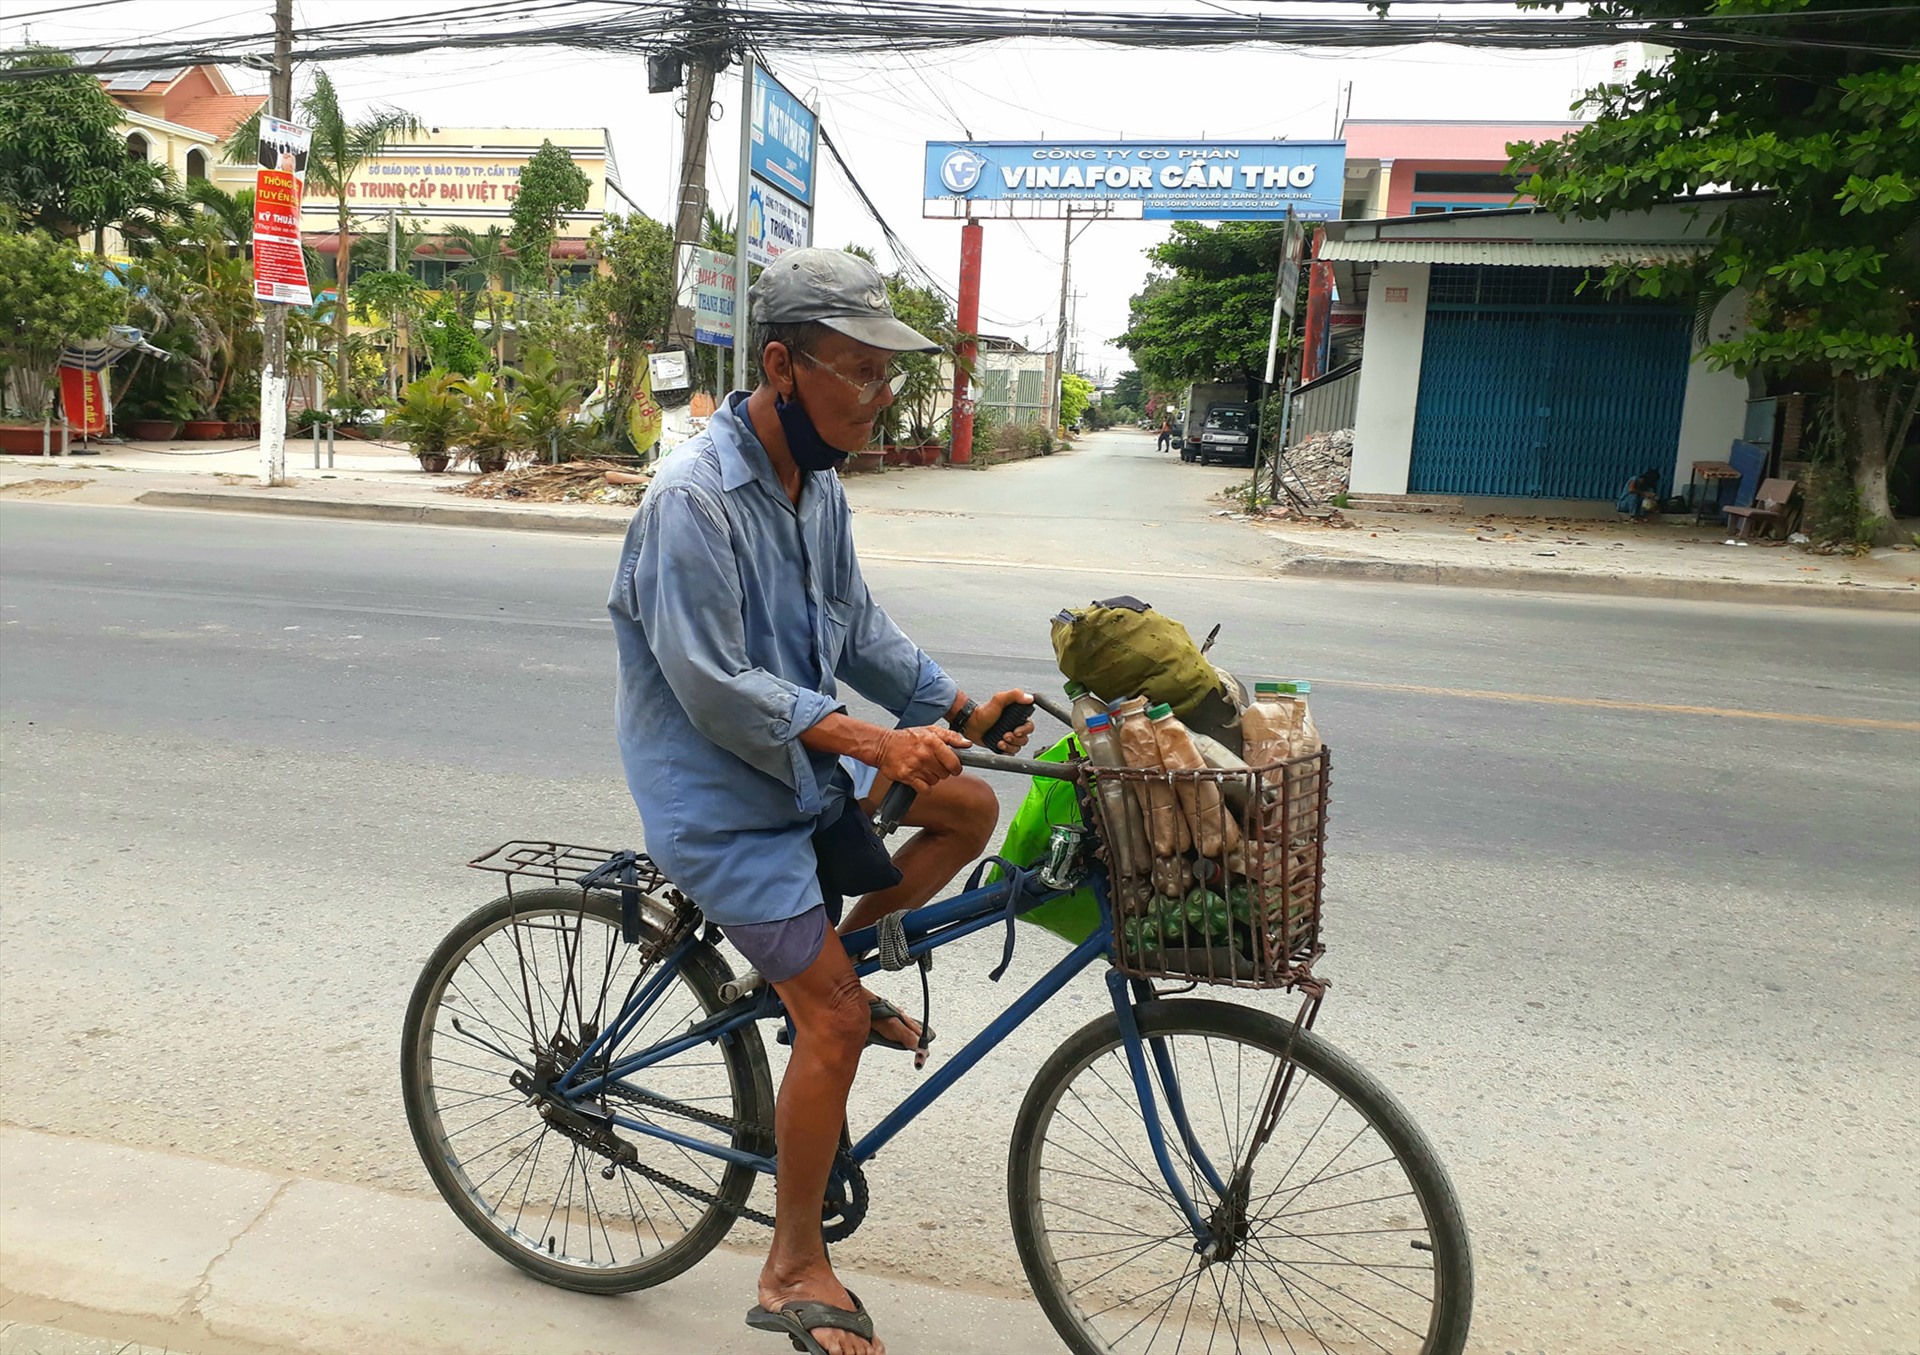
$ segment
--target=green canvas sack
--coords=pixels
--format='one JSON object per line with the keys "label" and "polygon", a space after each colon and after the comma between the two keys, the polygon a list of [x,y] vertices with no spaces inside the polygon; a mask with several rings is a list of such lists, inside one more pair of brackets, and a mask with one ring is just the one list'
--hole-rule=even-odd
{"label": "green canvas sack", "polygon": [[1060,671],[1108,703],[1137,696],[1168,705],[1188,727],[1209,734],[1236,752],[1240,750],[1239,709],[1221,673],[1209,662],[1183,625],[1134,597],[1123,596],[1060,612],[1053,620],[1050,636]]}

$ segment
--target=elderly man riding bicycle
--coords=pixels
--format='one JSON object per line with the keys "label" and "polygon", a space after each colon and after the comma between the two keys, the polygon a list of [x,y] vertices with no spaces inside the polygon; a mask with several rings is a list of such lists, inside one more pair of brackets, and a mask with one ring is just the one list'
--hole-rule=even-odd
{"label": "elderly man riding bicycle", "polygon": [[[892,316],[881,274],[861,258],[836,251],[809,249],[785,253],[752,287],[753,345],[763,374],[756,390],[731,394],[703,432],[664,461],[629,529],[609,603],[619,647],[618,736],[624,765],[652,857],[777,991],[794,1023],[794,1049],[776,1106],[777,1224],[749,1324],[812,1342],[831,1355],[885,1355],[868,1314],[832,1272],[821,1233],[822,1203],[860,1053],[871,1042],[924,1052],[929,1033],[865,991],[835,930],[844,896],[862,896],[844,921],[847,931],[927,901],[983,848],[995,821],[995,799],[984,783],[963,775],[953,752],[993,729],[1006,706],[1031,699],[1012,690],[975,705],[872,599],[856,559],[848,505],[834,468],[865,445],[898,387],[888,372],[894,354],[938,347]],[[906,823],[924,829],[890,861],[859,804],[894,781],[921,792]],[[842,682],[899,717],[892,729],[851,717],[837,695]],[[1002,752],[1021,748],[1032,728],[1023,724],[1001,742]]]}

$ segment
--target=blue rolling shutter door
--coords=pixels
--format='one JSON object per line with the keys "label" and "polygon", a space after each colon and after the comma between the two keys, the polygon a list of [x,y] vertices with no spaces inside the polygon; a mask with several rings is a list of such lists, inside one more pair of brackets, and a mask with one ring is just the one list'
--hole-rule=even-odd
{"label": "blue rolling shutter door", "polygon": [[1650,466],[1672,466],[1691,349],[1687,315],[1649,307],[1551,306],[1435,306],[1429,309],[1409,479],[1409,492],[1611,500],[1629,477]]}

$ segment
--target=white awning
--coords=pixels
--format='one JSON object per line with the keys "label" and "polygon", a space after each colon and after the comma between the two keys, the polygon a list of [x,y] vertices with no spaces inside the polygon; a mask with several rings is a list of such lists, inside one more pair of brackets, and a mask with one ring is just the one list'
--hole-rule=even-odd
{"label": "white awning", "polygon": [[1685,262],[1698,257],[1712,248],[1708,243],[1608,242],[1544,242],[1501,240],[1385,240],[1327,239],[1321,245],[1318,258],[1331,261],[1382,263],[1472,264],[1518,267],[1603,267],[1617,264],[1638,265]]}

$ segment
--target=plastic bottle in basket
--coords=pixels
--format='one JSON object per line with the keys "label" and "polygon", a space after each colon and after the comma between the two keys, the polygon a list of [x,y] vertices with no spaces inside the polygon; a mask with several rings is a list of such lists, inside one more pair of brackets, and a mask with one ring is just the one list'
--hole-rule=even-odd
{"label": "plastic bottle in basket", "polygon": [[[1202,857],[1217,858],[1240,843],[1239,828],[1226,808],[1218,782],[1199,779],[1182,779],[1174,786],[1181,810],[1189,822],[1195,847]],[[1206,771],[1208,767],[1183,723],[1174,716],[1171,707],[1161,703],[1148,711],[1159,748],[1162,765],[1171,770]]]}
{"label": "plastic bottle in basket", "polygon": [[[1112,778],[1100,778],[1096,772],[1099,798],[1116,875],[1125,881],[1148,873],[1152,855],[1147,847],[1144,822],[1132,809],[1123,784]],[[1113,729],[1110,717],[1103,711],[1087,714],[1085,740],[1089,756],[1096,767],[1119,767],[1125,765],[1119,734]]]}
{"label": "plastic bottle in basket", "polygon": [[1305,756],[1319,752],[1322,744],[1309,709],[1307,697],[1311,690],[1311,684],[1305,681],[1291,681],[1278,684],[1283,699],[1288,703],[1290,710],[1289,736],[1290,756]]}
{"label": "plastic bottle in basket", "polygon": [[1073,727],[1085,745],[1087,736],[1087,721],[1093,714],[1108,715],[1108,706],[1079,682],[1068,681],[1065,685],[1065,692],[1070,703]]}
{"label": "plastic bottle in basket", "polygon": [[1290,755],[1292,711],[1282,700],[1282,683],[1264,681],[1256,683],[1254,701],[1243,714],[1241,720],[1245,761],[1252,768],[1261,768],[1284,760]]}
{"label": "plastic bottle in basket", "polygon": [[[1161,859],[1177,857],[1191,846],[1191,832],[1173,787],[1165,781],[1151,781],[1136,787],[1143,799],[1149,839],[1154,856]],[[1120,719],[1120,746],[1127,766],[1145,770],[1161,770],[1164,766],[1153,725],[1147,715],[1145,698],[1135,697],[1117,704],[1113,713]]]}

